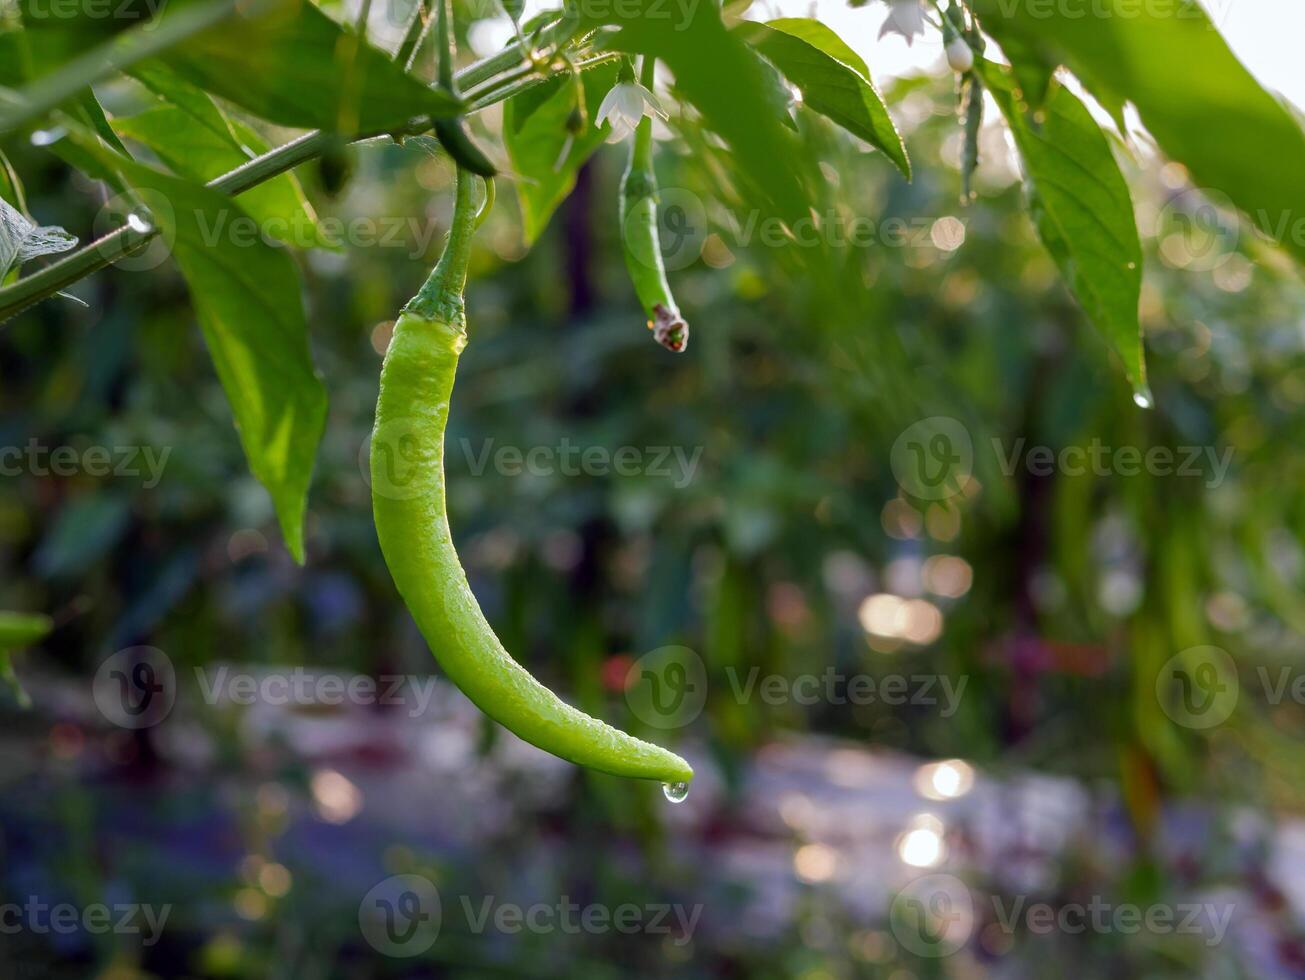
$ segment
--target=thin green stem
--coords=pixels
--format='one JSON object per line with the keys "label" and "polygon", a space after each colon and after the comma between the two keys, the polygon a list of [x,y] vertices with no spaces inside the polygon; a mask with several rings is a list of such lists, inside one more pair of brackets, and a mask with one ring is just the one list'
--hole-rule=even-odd
{"label": "thin green stem", "polygon": [[486,181],[485,197],[479,208],[474,207],[474,174],[460,167],[456,171],[455,201],[448,237],[443,251],[435,267],[419,291],[404,308],[404,312],[430,319],[439,319],[449,322],[461,312],[461,297],[465,286],[473,235],[492,205],[493,198],[492,181]]}
{"label": "thin green stem", "polygon": [[495,91],[507,84],[533,77],[538,78],[540,77],[534,65],[529,63],[524,63],[520,66],[496,76],[479,86],[462,93],[470,106],[485,93]]}
{"label": "thin green stem", "polygon": [[[650,175],[653,173],[652,147],[652,117],[646,113],[640,120],[636,127],[630,162],[631,170],[644,172]],[[649,54],[642,57],[639,82],[642,86],[651,92],[655,83],[655,69],[656,59]]]}
{"label": "thin green stem", "polygon": [[438,81],[441,86],[457,95],[454,73],[455,45],[453,35],[453,27],[452,0],[436,0],[436,42],[438,46],[439,63],[438,68]]}
{"label": "thin green stem", "polygon": [[[531,61],[526,51],[519,43],[515,43],[459,72],[457,77],[464,90],[471,90],[508,70],[517,68]],[[560,48],[572,41],[580,31],[580,26],[576,19],[564,16],[561,20],[539,32],[534,42],[541,48]]]}
{"label": "thin green stem", "polygon": [[[484,95],[469,93],[467,99],[467,113],[475,112],[511,97],[545,82],[557,75],[543,76],[529,72],[524,77],[508,80],[507,84],[502,85],[486,86],[479,90]],[[624,56],[615,52],[598,55],[575,63],[575,69],[582,71],[616,60]]]}
{"label": "thin green stem", "polygon": [[413,16],[409,22],[403,39],[395,55],[395,61],[410,71],[429,26],[429,0],[420,0],[415,6]]}

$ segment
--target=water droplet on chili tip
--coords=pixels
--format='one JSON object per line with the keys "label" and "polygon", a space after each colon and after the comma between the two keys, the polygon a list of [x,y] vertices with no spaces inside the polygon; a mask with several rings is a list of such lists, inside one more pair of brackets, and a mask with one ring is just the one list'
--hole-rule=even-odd
{"label": "water droplet on chili tip", "polygon": [[132,213],[127,216],[126,223],[129,228],[139,234],[146,234],[153,231],[153,226],[147,218],[138,213]]}
{"label": "water droplet on chili tip", "polygon": [[667,800],[673,803],[681,803],[687,798],[689,790],[689,782],[680,781],[672,783],[662,783],[663,792]]}
{"label": "water droplet on chili tip", "polygon": [[1149,392],[1136,392],[1133,397],[1134,403],[1140,408],[1145,409],[1149,409],[1153,407],[1153,400]]}

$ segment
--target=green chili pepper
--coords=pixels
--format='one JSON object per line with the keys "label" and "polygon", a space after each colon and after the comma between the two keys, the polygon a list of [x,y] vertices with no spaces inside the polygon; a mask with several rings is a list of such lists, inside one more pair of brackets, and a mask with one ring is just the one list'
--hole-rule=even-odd
{"label": "green chili pepper", "polygon": [[[681,315],[667,282],[659,236],[657,214],[657,185],[652,159],[652,119],[645,115],[637,124],[627,167],[622,178],[620,196],[620,217],[626,265],[637,294],[648,318],[648,325],[658,342],[672,352],[682,352],[687,346],[689,327]],[[641,83],[650,90],[653,83],[655,60],[650,56],[644,56]]]}
{"label": "green chili pepper", "polygon": [[468,337],[463,296],[470,242],[477,221],[472,209],[473,179],[459,170],[454,217],[445,251],[424,287],[405,308],[396,325],[384,360],[370,460],[375,524],[382,551],[398,590],[449,678],[487,715],[535,746],[577,764],[618,775],[659,780],[666,784],[668,797],[680,797],[694,774],[690,766],[674,753],[635,738],[569,706],[541,684],[508,654],[485,618],[470,587],[452,541],[446,511],[444,460],[444,434],[457,364]]}

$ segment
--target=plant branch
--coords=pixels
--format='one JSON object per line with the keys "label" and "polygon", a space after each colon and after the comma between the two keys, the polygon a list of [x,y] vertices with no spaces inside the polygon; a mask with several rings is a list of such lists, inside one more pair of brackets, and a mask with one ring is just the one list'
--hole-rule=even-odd
{"label": "plant branch", "polygon": [[[531,71],[523,74],[513,73],[495,84],[467,93],[468,104],[467,111],[472,112],[478,111],[541,84],[557,76],[570,73],[572,68],[568,67],[564,70],[545,77]],[[607,52],[574,63],[575,70],[583,71],[617,60],[624,56],[619,52]]]}
{"label": "plant branch", "polygon": [[[160,232],[156,228],[128,223],[47,266],[0,289],[0,323],[145,246]],[[340,135],[315,130],[271,150],[206,183],[208,188],[232,196],[238,195],[326,152],[340,140]],[[476,80],[487,81],[527,60],[519,45],[514,45],[457,73],[457,83],[468,85]],[[466,109],[473,113],[547,79],[536,75],[525,82],[481,86],[482,95]],[[351,143],[363,142],[381,136],[414,136],[429,129],[429,120],[419,119],[405,130],[358,134],[347,140]],[[541,33],[549,36],[549,43],[564,43],[575,35],[574,25],[559,24]],[[606,55],[592,61],[607,60]]]}

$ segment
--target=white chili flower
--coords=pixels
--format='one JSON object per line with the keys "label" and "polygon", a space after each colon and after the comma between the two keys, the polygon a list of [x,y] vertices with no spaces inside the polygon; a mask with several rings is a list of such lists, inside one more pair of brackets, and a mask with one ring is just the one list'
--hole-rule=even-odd
{"label": "white chili flower", "polygon": [[606,123],[611,125],[606,141],[612,143],[619,142],[631,134],[644,115],[655,115],[665,119],[666,115],[654,94],[637,82],[618,82],[604,97],[595,115],[595,125],[600,127]]}
{"label": "white chili flower", "polygon": [[974,64],[974,54],[969,44],[962,37],[956,37],[946,45],[946,57],[951,68],[956,72],[962,74],[971,70]]}
{"label": "white chili flower", "polygon": [[925,35],[925,11],[922,0],[887,0],[889,7],[889,13],[879,33],[880,40],[890,33],[901,35],[907,42],[908,46],[912,45],[915,37]]}

